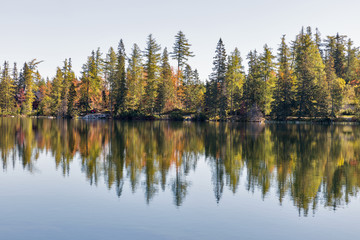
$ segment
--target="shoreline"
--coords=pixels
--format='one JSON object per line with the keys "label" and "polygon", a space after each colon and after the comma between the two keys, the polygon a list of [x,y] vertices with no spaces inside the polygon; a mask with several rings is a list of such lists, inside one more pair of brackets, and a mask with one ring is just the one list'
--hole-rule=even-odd
{"label": "shoreline", "polygon": [[147,118],[136,118],[132,119],[122,118],[113,118],[110,116],[106,116],[103,114],[99,115],[88,115],[80,117],[72,118],[61,117],[47,116],[26,116],[22,115],[14,116],[4,116],[0,115],[0,118],[23,118],[46,119],[62,119],[73,120],[96,121],[100,120],[121,121],[127,122],[152,121],[158,121],[181,122],[192,122],[196,123],[205,122],[233,123],[239,123],[262,124],[296,124],[294,125],[303,124],[308,124],[331,125],[360,125],[360,120],[351,118],[346,119],[341,117],[333,119],[324,118],[320,119],[298,119],[284,120],[264,119],[257,121],[236,120],[230,119],[224,120],[214,119],[200,120],[189,118],[185,118],[181,120],[178,119],[162,118],[151,117]]}

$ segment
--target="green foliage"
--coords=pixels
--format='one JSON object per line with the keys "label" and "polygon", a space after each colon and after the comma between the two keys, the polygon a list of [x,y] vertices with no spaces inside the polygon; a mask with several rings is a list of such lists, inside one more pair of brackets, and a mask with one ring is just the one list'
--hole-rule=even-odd
{"label": "green foliage", "polygon": [[[160,55],[160,46],[150,33],[144,52],[135,43],[130,54],[126,55],[123,40],[119,42],[117,52],[110,48],[104,60],[99,49],[93,51],[84,64],[79,79],[75,76],[70,58],[65,60],[62,67],[57,68],[55,77],[45,82],[36,68],[39,63],[35,60],[25,63],[19,74],[15,63],[11,74],[7,61],[1,71],[0,86],[0,104],[1,114],[12,114],[19,113],[29,115],[37,114],[70,117],[87,114],[91,112],[110,112],[113,117],[126,118],[137,118],[137,114],[142,114],[144,118],[171,111],[175,109],[198,114],[206,113],[209,118],[221,119],[225,120],[229,114],[234,119],[245,119],[251,109],[256,109],[259,116],[271,114],[273,118],[283,120],[290,116],[309,118],[335,116],[339,113],[356,108],[360,103],[359,91],[360,81],[360,53],[351,40],[342,35],[328,36],[324,42],[318,29],[313,37],[310,26],[306,30],[302,29],[289,48],[284,37],[282,38],[276,62],[270,48],[265,44],[261,55],[255,49],[247,55],[249,69],[245,74],[239,50],[237,48],[227,57],[222,38],[218,41],[213,62],[213,70],[206,83],[200,80],[198,71],[188,64],[188,60],[195,55],[190,50],[191,45],[181,30],[176,34],[172,53],[168,53],[166,47]],[[169,62],[169,55],[177,62],[177,72],[173,70]]]}
{"label": "green foliage", "polygon": [[190,51],[191,43],[190,45],[187,38],[186,40],[185,34],[181,31],[180,31],[176,34],[175,38],[175,42],[173,47],[173,51],[171,54],[172,58],[176,60],[177,62],[178,71],[178,75],[179,77],[180,70],[183,66],[187,62],[189,57],[194,57],[194,56],[193,52]]}
{"label": "green foliage", "polygon": [[294,48],[295,62],[296,88],[297,116],[301,117],[308,116],[314,117],[315,116],[322,116],[327,115],[327,104],[329,92],[325,79],[324,65],[317,46],[312,39],[311,30],[309,27],[306,34],[303,29],[297,37],[293,47]]}
{"label": "green foliage", "polygon": [[271,105],[271,113],[276,119],[283,120],[287,117],[292,115],[292,108],[294,99],[293,98],[293,76],[291,67],[290,62],[290,52],[288,47],[285,41],[285,36],[282,36],[281,44],[278,50],[278,60],[279,64],[278,68],[277,79],[275,86],[273,99],[274,99]]}
{"label": "green foliage", "polygon": [[151,34],[148,37],[147,46],[145,50],[145,65],[146,81],[147,83],[145,87],[145,111],[150,114],[153,114],[155,109],[155,103],[157,95],[158,81],[158,74],[159,68],[158,64],[160,60],[160,45],[158,45]]}
{"label": "green foliage", "polygon": [[14,82],[10,75],[9,68],[9,63],[5,61],[3,67],[3,68],[0,79],[0,110],[1,108],[0,114],[4,115],[8,115],[14,113],[15,103],[14,99],[15,95],[15,87]]}

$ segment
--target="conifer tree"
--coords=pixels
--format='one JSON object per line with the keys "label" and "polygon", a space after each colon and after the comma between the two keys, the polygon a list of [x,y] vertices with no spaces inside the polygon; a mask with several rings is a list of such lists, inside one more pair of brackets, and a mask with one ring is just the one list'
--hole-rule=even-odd
{"label": "conifer tree", "polygon": [[77,93],[76,88],[75,81],[74,79],[71,83],[69,90],[69,94],[67,110],[68,110],[67,115],[71,117],[77,116],[76,115],[76,103]]}
{"label": "conifer tree", "polygon": [[171,74],[172,76],[171,68],[169,62],[169,58],[167,50],[167,48],[164,48],[164,49],[161,60],[160,75],[160,79],[158,88],[157,99],[156,109],[160,114],[164,109],[166,104],[169,98],[171,89]]}
{"label": "conifer tree", "polygon": [[116,81],[115,85],[116,91],[116,102],[114,108],[115,115],[122,113],[126,110],[126,96],[127,92],[126,79],[126,68],[125,70],[126,58],[125,47],[123,42],[121,38],[118,47],[118,51],[117,58],[118,58],[116,70]]}
{"label": "conifer tree", "polygon": [[177,74],[179,80],[180,78],[180,71],[186,62],[187,62],[189,57],[194,57],[193,52],[190,51],[191,43],[190,45],[187,38],[186,40],[185,34],[181,31],[180,31],[176,34],[175,38],[175,42],[173,48],[173,52],[171,52],[171,57],[177,61]]}
{"label": "conifer tree", "polygon": [[228,66],[226,75],[227,87],[228,91],[229,107],[231,112],[240,106],[240,99],[242,98],[243,90],[243,86],[245,78],[244,72],[244,68],[242,65],[242,59],[239,52],[238,48],[235,48],[235,49],[228,58]]}
{"label": "conifer tree", "polygon": [[345,82],[342,78],[338,78],[335,72],[334,63],[334,61],[331,55],[327,56],[326,69],[326,77],[330,94],[330,100],[331,98],[330,105],[331,113],[329,114],[333,117],[336,117],[336,113],[340,110],[342,103],[343,96],[343,92],[345,87]]}
{"label": "conifer tree", "polygon": [[134,44],[128,61],[127,78],[127,85],[128,89],[127,94],[127,104],[128,108],[132,111],[137,110],[141,110],[142,100],[144,93],[143,69],[142,62],[142,58],[141,51],[137,44]]}
{"label": "conifer tree", "polygon": [[35,99],[35,95],[34,91],[35,89],[34,78],[35,72],[37,65],[42,62],[37,62],[36,59],[35,59],[28,63],[25,63],[23,69],[22,73],[23,77],[23,83],[20,83],[24,85],[24,93],[25,97],[24,102],[23,109],[22,113],[27,114],[31,114],[33,109],[33,103]]}
{"label": "conifer tree", "polygon": [[117,60],[117,56],[113,48],[111,46],[106,57],[104,68],[105,78],[105,84],[106,86],[109,90],[109,108],[110,112],[113,112],[113,106],[115,102],[116,84],[115,86],[116,80],[116,76]]}
{"label": "conifer tree", "polygon": [[155,39],[153,37],[151,33],[148,37],[147,46],[144,53],[145,59],[145,67],[146,79],[147,83],[145,87],[145,109],[147,113],[153,114],[154,112],[157,90],[158,72],[159,68],[158,64],[160,60],[160,45],[157,44]]}
{"label": "conifer tree", "polygon": [[296,98],[298,109],[297,115],[300,117],[309,116],[313,117],[319,115],[327,115],[328,93],[325,78],[324,66],[318,49],[315,43],[312,39],[310,27],[306,33],[302,30],[298,36],[294,44],[295,64],[295,73],[297,78],[296,93]]}
{"label": "conifer tree", "polygon": [[58,67],[56,72],[56,76],[54,78],[52,82],[51,96],[52,104],[52,111],[54,115],[59,116],[63,113],[61,108],[62,102],[62,94],[64,86],[63,85],[64,79],[63,74],[60,68]]}
{"label": "conifer tree", "polygon": [[99,49],[95,52],[94,50],[89,58],[88,56],[87,63],[83,65],[82,76],[80,80],[81,81],[80,86],[81,84],[80,93],[80,107],[88,113],[90,109],[95,107],[99,107],[99,99],[101,99],[101,91],[100,89],[102,85],[102,70],[103,72],[101,53]]}
{"label": "conifer tree", "polygon": [[357,74],[357,70],[359,67],[359,58],[358,60],[356,56],[357,54],[357,49],[353,47],[353,43],[351,39],[349,39],[347,43],[346,58],[346,70],[345,79],[346,83],[350,83],[358,78]]}
{"label": "conifer tree", "polygon": [[290,51],[285,41],[285,36],[283,36],[281,40],[280,46],[278,50],[278,67],[277,80],[275,85],[274,94],[274,100],[271,105],[271,112],[273,116],[277,119],[281,120],[285,120],[287,116],[291,116],[292,112],[293,96],[293,79],[291,66],[290,59]]}
{"label": "conifer tree", "polygon": [[211,92],[213,100],[218,103],[219,111],[217,111],[217,107],[215,107],[215,114],[219,114],[220,118],[226,118],[226,112],[228,104],[227,93],[226,78],[227,64],[226,59],[227,57],[224,45],[221,37],[218,42],[213,63],[213,72],[210,76],[210,85],[212,85],[212,90]]}
{"label": "conifer tree", "polygon": [[15,88],[14,82],[10,75],[9,63],[5,60],[3,67],[0,80],[0,111],[1,109],[3,114],[10,114],[13,110],[14,106]]}
{"label": "conifer tree", "polygon": [[266,89],[266,82],[264,81],[263,76],[261,69],[261,61],[259,56],[256,50],[250,51],[247,57],[248,61],[248,74],[244,86],[244,98],[247,111],[256,106],[258,108],[263,112],[265,112],[266,94],[265,95]]}
{"label": "conifer tree", "polygon": [[264,110],[265,114],[269,114],[270,113],[270,109],[271,103],[273,100],[273,91],[275,84],[276,78],[274,68],[275,68],[275,64],[272,59],[276,58],[272,55],[271,49],[265,44],[264,48],[263,53],[260,57],[261,65],[261,72],[262,78],[265,83],[265,103]]}

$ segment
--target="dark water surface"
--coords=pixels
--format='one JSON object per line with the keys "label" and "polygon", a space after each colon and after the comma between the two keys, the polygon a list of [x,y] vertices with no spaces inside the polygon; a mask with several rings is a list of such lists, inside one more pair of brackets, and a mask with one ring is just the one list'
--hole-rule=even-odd
{"label": "dark water surface", "polygon": [[358,239],[360,232],[360,200],[358,195],[360,184],[360,126],[351,126],[238,124],[161,122],[123,122],[63,120],[0,118],[0,152],[1,156],[0,189],[0,239],[210,239]]}

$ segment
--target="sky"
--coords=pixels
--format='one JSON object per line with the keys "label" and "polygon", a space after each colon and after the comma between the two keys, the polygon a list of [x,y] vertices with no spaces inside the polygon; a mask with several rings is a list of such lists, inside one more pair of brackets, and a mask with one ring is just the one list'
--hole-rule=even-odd
{"label": "sky", "polygon": [[[351,38],[356,45],[360,45],[360,33],[359,29],[360,17],[360,0],[304,0],[300,1],[290,0],[224,0],[218,1],[206,0],[184,0],[180,1],[162,0],[139,0],[133,1],[109,0],[0,0],[0,62],[8,61],[15,62],[21,67],[25,61],[30,61],[35,58],[43,61],[38,68],[42,76],[51,78],[55,75],[57,66],[62,66],[65,58],[72,58],[75,75],[80,76],[81,67],[85,62],[91,51],[100,47],[104,57],[110,46],[116,48],[120,39],[124,41],[127,53],[130,53],[133,44],[137,43],[143,51],[145,47],[147,37],[151,32],[162,48],[167,47],[171,52],[176,32],[182,30],[192,45],[191,49],[195,55],[189,62],[192,67],[198,69],[201,79],[205,80],[212,71],[212,63],[217,42],[221,36],[228,54],[237,46],[244,61],[249,50],[257,49],[261,51],[265,42],[270,46],[275,54],[279,45],[281,36],[285,34],[288,42],[294,39],[303,26],[311,26],[314,32],[316,27],[320,30],[323,38],[329,35],[334,35],[338,32]],[[173,60],[171,65],[176,66]]]}

